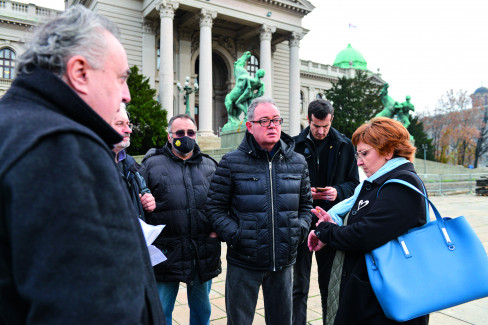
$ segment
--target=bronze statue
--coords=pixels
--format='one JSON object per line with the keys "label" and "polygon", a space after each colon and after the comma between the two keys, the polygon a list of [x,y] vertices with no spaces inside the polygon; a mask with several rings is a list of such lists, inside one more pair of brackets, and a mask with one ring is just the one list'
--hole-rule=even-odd
{"label": "bronze statue", "polygon": [[393,118],[396,113],[397,109],[401,107],[399,103],[394,100],[393,99],[393,98],[388,95],[388,91],[389,85],[388,83],[385,83],[380,93],[381,100],[383,104],[384,108],[383,110],[376,115],[376,117],[384,117]]}
{"label": "bronze statue", "polygon": [[375,116],[378,117],[383,117],[394,118],[403,124],[407,129],[410,124],[410,116],[409,112],[415,110],[414,105],[410,102],[411,98],[408,94],[406,97],[406,101],[402,103],[396,102],[393,98],[388,95],[389,84],[385,83],[380,93],[381,100],[385,108]]}
{"label": "bronze statue", "polygon": [[[236,129],[240,126],[239,125],[246,121],[247,109],[252,100],[263,95],[264,93],[264,84],[261,79],[264,77],[265,71],[262,69],[257,70],[255,78],[251,78],[245,67],[247,62],[251,56],[250,52],[246,51],[241,58],[238,59],[234,64],[234,75],[236,82],[234,87],[229,94],[226,95],[225,100],[225,106],[228,113],[228,121],[222,129],[224,131]],[[242,122],[241,122],[239,118],[242,113],[245,115]]]}
{"label": "bronze statue", "polygon": [[415,106],[411,103],[410,102],[411,98],[408,94],[406,97],[406,101],[400,104],[401,106],[397,113],[397,117],[398,121],[402,123],[406,129],[410,124],[410,116],[409,112],[411,111],[415,111]]}

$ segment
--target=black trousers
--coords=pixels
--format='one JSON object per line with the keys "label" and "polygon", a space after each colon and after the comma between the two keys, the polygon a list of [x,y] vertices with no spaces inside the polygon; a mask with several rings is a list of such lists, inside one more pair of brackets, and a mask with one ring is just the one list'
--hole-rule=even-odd
{"label": "black trousers", "polygon": [[[294,267],[293,278],[293,306],[292,325],[307,325],[307,303],[310,285],[312,258],[313,252],[310,252],[306,241],[298,246],[297,257]],[[332,263],[336,251],[327,246],[325,246],[322,250],[315,252],[315,256],[317,264],[318,281],[321,296],[323,320],[325,320],[328,287]],[[311,276],[315,279],[315,274]]]}

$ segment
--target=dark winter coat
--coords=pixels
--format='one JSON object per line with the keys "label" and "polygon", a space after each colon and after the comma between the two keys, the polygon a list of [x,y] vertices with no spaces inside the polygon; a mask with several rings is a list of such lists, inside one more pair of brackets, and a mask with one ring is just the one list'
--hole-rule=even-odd
{"label": "dark winter coat", "polygon": [[248,131],[238,149],[225,155],[220,162],[210,188],[206,209],[208,217],[219,235],[227,244],[227,261],[233,265],[256,270],[279,270],[296,262],[297,245],[307,237],[311,219],[311,207],[312,200],[307,165],[303,156],[293,151],[294,142],[286,133],[281,134],[280,147],[270,159],[268,152],[260,148]]}
{"label": "dark winter coat", "polygon": [[123,140],[111,127],[59,78],[45,70],[37,68],[29,74],[19,75],[0,103],[0,324],[165,324],[164,317],[145,241],[137,218],[114,161],[113,144]]}
{"label": "dark winter coat", "polygon": [[[319,175],[318,170],[319,167],[317,162],[326,159],[321,156],[317,157],[316,149],[312,140],[308,137],[310,128],[308,125],[298,136],[294,137],[295,143],[295,151],[305,156],[309,169],[311,186],[314,187],[321,183],[334,187],[337,191],[337,198],[333,202],[321,200],[314,201],[314,206],[318,205],[327,211],[339,202],[353,195],[354,190],[359,183],[359,177],[357,163],[354,155],[355,151],[354,146],[348,138],[333,128],[330,128],[329,133],[330,141],[329,148],[321,151],[328,150],[327,172],[326,175]],[[325,181],[320,182],[319,177],[326,177]],[[311,226],[314,227],[316,219]]]}
{"label": "dark winter coat", "polygon": [[168,259],[154,267],[157,282],[182,282],[191,283],[195,269],[192,261],[196,260],[196,268],[201,282],[206,282],[221,273],[221,264],[220,260],[221,246],[220,239],[208,236],[213,231],[205,213],[205,203],[210,182],[214,174],[217,164],[211,157],[202,153],[197,145],[194,150],[191,158],[183,160],[174,155],[171,149],[171,145],[168,141],[164,148],[150,151],[143,160],[140,172],[146,180],[149,188],[155,198],[157,208],[151,213],[146,213],[146,221],[151,225],[167,225],[154,243],[165,255]]}
{"label": "dark winter coat", "polygon": [[[396,324],[396,322],[386,318],[372,289],[368,275],[365,260],[365,253],[381,246],[412,228],[425,224],[426,220],[425,200],[422,196],[403,185],[396,183],[391,183],[384,186],[377,198],[378,189],[389,179],[396,178],[407,181],[423,192],[421,181],[414,173],[413,164],[407,163],[399,167],[371,182],[365,181],[360,193],[349,214],[347,225],[341,227],[331,223],[324,222],[317,225],[316,234],[320,240],[338,250],[344,251],[345,255],[339,297],[339,306],[334,324],[338,325],[361,324]],[[427,324],[428,315],[403,323],[411,325],[422,324]],[[358,207],[360,201],[363,201],[362,207]],[[364,202],[369,202],[366,206]]]}
{"label": "dark winter coat", "polygon": [[151,193],[147,187],[144,179],[138,171],[140,167],[133,157],[129,155],[126,155],[125,159],[118,162],[117,166],[121,175],[121,176],[125,183],[135,210],[137,211],[137,216],[145,221],[144,210],[140,198],[139,194],[143,195],[147,193]]}

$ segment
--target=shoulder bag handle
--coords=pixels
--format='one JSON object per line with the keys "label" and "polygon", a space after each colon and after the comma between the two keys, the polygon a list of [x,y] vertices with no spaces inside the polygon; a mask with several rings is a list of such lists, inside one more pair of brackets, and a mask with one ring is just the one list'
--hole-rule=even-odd
{"label": "shoulder bag handle", "polygon": [[[403,180],[397,179],[390,179],[383,184],[378,191],[377,196],[383,186],[389,183],[398,183],[408,187],[413,190],[422,195],[432,208],[436,218],[438,226],[444,239],[447,246],[452,251],[455,247],[447,232],[444,220],[440,215],[440,214],[432,202],[427,198],[426,194],[423,193],[411,184]],[[426,208],[427,212],[426,217],[428,223],[430,221],[429,212],[429,207],[426,203]],[[425,192],[425,186],[424,189]]]}

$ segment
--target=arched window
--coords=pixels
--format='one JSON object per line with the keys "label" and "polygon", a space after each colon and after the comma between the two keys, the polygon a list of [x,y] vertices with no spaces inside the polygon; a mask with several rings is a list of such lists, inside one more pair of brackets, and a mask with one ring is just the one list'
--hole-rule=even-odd
{"label": "arched window", "polygon": [[258,69],[259,69],[259,62],[257,58],[256,58],[253,54],[247,64],[247,70],[250,76],[254,78]]}
{"label": "arched window", "polygon": [[16,58],[15,52],[8,48],[4,48],[0,50],[0,78],[7,79],[14,79],[15,75],[15,56]]}
{"label": "arched window", "polygon": [[316,96],[316,99],[323,99],[323,95],[320,93],[319,92]]}

